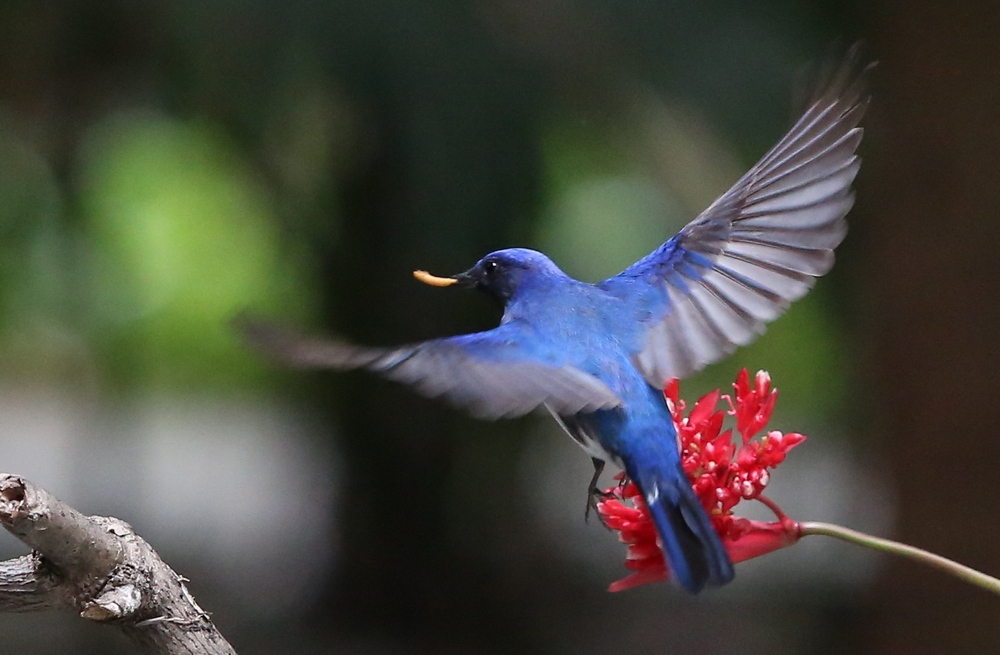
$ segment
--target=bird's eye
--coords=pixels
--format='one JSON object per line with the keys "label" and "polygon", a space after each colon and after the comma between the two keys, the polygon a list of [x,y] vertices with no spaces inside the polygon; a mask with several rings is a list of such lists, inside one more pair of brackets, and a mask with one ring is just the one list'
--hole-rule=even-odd
{"label": "bird's eye", "polygon": [[484,270],[488,276],[493,276],[499,269],[499,263],[495,260],[490,260],[484,263]]}

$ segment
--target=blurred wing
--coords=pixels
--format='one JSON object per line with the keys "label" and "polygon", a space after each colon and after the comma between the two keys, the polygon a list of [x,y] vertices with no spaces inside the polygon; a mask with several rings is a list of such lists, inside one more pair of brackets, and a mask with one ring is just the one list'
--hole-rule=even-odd
{"label": "blurred wing", "polygon": [[284,328],[262,322],[241,318],[236,321],[236,326],[249,343],[285,364],[307,368],[328,368],[340,370],[363,368],[376,372],[390,379],[411,385],[424,395],[443,398],[481,418],[518,417],[543,404],[561,413],[587,412],[621,406],[621,400],[600,380],[574,367],[545,362],[532,357],[527,350],[522,329],[513,321],[490,331],[436,340],[395,348],[372,348],[356,346],[342,341],[303,337]]}
{"label": "blurred wing", "polygon": [[672,377],[682,377],[716,361],[755,338],[795,300],[808,292],[817,277],[827,273],[834,263],[834,250],[848,230],[844,219],[854,201],[851,185],[861,165],[855,153],[863,134],[858,125],[866,108],[865,77],[871,65],[859,70],[856,53],[852,52],[789,132],[748,173],[675,237],[616,277],[601,283],[607,288],[644,281],[654,285],[653,318],[637,363],[649,383],[659,387]]}

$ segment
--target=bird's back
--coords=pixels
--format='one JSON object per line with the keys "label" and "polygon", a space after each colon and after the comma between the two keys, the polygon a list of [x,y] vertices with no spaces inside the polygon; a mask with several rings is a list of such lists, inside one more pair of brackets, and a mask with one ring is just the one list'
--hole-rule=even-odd
{"label": "bird's back", "polygon": [[641,347],[642,326],[637,323],[633,303],[628,299],[609,293],[598,286],[579,281],[566,276],[561,279],[538,284],[533,288],[524,289],[506,308],[502,322],[519,321],[529,326],[541,347],[547,351],[547,355],[560,364],[573,366],[600,379],[616,391],[626,386],[633,387],[643,379],[635,368],[633,359]]}

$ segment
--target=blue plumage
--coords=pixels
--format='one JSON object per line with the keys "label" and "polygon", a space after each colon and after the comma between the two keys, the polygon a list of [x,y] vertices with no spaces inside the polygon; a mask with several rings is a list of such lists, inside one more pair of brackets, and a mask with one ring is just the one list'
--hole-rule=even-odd
{"label": "blue plumage", "polygon": [[517,248],[490,253],[467,272],[448,278],[423,277],[436,284],[479,288],[496,298],[505,307],[500,326],[492,330],[395,348],[366,348],[331,340],[306,339],[260,322],[243,322],[241,328],[252,342],[289,363],[340,369],[366,368],[411,385],[429,396],[441,396],[483,418],[515,417],[544,406],[600,466],[607,460],[619,465],[641,489],[655,519],[663,551],[674,578],[691,593],[732,580],[733,566],[681,468],[674,427],[662,391],[669,379],[690,374],[750,341],[833,265],[833,250],[846,234],[845,216],[854,201],[851,185],[860,165],[855,153],[863,132],[858,125],[866,105],[861,78],[853,61],[840,68],[787,135],[738,182],[676,236],[616,276],[595,285],[573,280],[540,252]]}

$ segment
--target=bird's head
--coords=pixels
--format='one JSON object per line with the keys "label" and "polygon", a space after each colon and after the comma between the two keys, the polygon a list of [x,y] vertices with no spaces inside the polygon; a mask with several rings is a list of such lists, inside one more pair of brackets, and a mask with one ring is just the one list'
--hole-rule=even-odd
{"label": "bird's head", "polygon": [[484,257],[469,270],[453,276],[444,278],[431,275],[425,271],[415,271],[414,276],[421,281],[434,286],[455,286],[461,288],[474,288],[485,292],[505,305],[513,299],[519,291],[538,285],[543,285],[543,281],[566,276],[545,254],[529,249],[513,248],[493,252]]}

